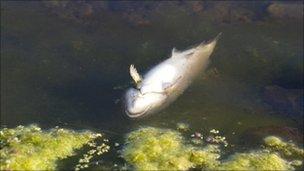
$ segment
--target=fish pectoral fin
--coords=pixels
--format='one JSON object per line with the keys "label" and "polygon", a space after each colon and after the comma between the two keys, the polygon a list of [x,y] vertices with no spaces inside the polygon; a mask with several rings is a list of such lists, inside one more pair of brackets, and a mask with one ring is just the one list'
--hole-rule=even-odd
{"label": "fish pectoral fin", "polygon": [[194,52],[195,51],[192,51],[185,54],[186,57],[191,57],[192,54],[193,56]]}
{"label": "fish pectoral fin", "polygon": [[179,76],[173,83],[165,82],[162,83],[162,89],[165,91],[167,91],[174,87],[177,83],[182,77],[183,76]]}
{"label": "fish pectoral fin", "polygon": [[131,76],[133,80],[137,86],[142,82],[142,77],[137,71],[133,64],[131,64],[129,70]]}
{"label": "fish pectoral fin", "polygon": [[162,84],[162,89],[166,90],[171,87],[173,86],[172,83],[165,82],[163,83]]}

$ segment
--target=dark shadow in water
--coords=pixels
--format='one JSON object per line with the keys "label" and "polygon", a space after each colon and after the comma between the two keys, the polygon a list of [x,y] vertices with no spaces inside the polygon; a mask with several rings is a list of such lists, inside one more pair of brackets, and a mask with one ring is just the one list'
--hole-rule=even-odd
{"label": "dark shadow in water", "polygon": [[75,124],[81,122],[90,127],[101,127],[104,129],[109,129],[117,131],[117,127],[121,127],[121,123],[127,122],[128,120],[124,115],[123,111],[122,100],[122,96],[125,90],[123,89],[117,89],[113,88],[124,83],[119,83],[111,81],[107,78],[103,78],[100,74],[96,73],[92,73],[87,77],[83,79],[79,79],[71,81],[63,85],[52,87],[49,91],[52,95],[57,97],[64,101],[68,102],[72,105],[67,107],[72,108],[79,110],[78,117],[74,116],[72,120],[67,124]]}

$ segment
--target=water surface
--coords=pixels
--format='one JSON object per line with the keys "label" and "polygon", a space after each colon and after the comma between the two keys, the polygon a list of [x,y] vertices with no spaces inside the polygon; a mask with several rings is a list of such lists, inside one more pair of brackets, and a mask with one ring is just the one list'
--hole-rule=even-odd
{"label": "water surface", "polygon": [[[279,111],[269,103],[265,102],[263,92],[266,86],[278,86],[288,89],[299,89],[303,99],[303,30],[303,23],[296,20],[278,20],[265,16],[259,16],[248,21],[213,21],[212,18],[189,11],[188,6],[150,2],[149,6],[160,6],[155,13],[148,8],[138,13],[148,17],[143,19],[126,16],[124,9],[131,8],[137,9],[140,4],[109,3],[106,7],[93,6],[93,15],[87,9],[74,16],[60,11],[61,6],[53,6],[44,2],[1,2],[1,125],[11,127],[36,123],[45,128],[60,126],[75,129],[88,129],[106,133],[112,142],[122,142],[125,134],[142,126],[153,126],[175,129],[178,122],[189,123],[192,131],[206,132],[214,128],[221,130],[231,143],[239,143],[245,131],[259,127],[293,127],[302,133],[303,111],[296,111],[297,114],[290,114]],[[156,64],[170,56],[173,47],[182,50],[193,45],[212,38],[220,32],[224,33],[212,56],[212,62],[206,72],[201,74],[177,101],[161,112],[139,120],[130,120],[123,113],[121,97],[127,87],[132,86],[128,70],[129,65],[134,64],[142,74]],[[263,8],[264,2],[255,5]]]}

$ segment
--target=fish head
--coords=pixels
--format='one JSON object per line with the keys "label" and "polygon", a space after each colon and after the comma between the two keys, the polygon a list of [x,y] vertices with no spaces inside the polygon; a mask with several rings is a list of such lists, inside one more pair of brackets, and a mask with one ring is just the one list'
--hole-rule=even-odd
{"label": "fish head", "polygon": [[147,92],[143,94],[139,89],[131,88],[129,89],[128,89],[125,95],[125,101],[124,99],[125,105],[125,113],[131,118],[133,118],[142,117],[155,112],[159,110],[164,103],[166,99],[167,95],[162,93],[148,92]]}

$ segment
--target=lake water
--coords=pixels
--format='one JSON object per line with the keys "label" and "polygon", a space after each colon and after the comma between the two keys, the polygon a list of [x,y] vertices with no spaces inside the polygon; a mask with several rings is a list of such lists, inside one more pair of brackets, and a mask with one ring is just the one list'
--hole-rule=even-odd
{"label": "lake water", "polygon": [[[168,2],[161,3],[155,2],[145,3],[145,8],[140,7],[144,4],[132,2],[94,2],[67,4],[61,4],[57,1],[37,2],[1,2],[1,126],[13,127],[35,123],[46,129],[57,126],[74,129],[86,129],[105,133],[112,143],[117,142],[122,143],[125,134],[142,126],[151,126],[176,129],[176,124],[180,122],[189,124],[192,132],[197,131],[206,132],[214,128],[220,130],[230,143],[244,145],[244,133],[256,128],[272,128],[283,129],[287,127],[294,128],[303,136],[303,65],[303,20],[270,17],[262,12],[266,2],[246,4],[258,14],[245,18],[238,18],[236,14],[227,19],[220,14],[228,7],[218,7],[207,4],[203,9],[186,3]],[[148,69],[169,56],[173,47],[182,50],[193,45],[212,38],[220,32],[224,33],[211,57],[212,62],[206,72],[201,74],[177,101],[161,112],[138,120],[129,120],[123,112],[121,98],[125,90],[132,85],[128,70],[130,64],[135,64],[140,73],[145,73]],[[289,112],[277,107],[265,99],[265,90],[266,86],[278,86],[287,91],[296,89],[300,94],[300,107]],[[247,14],[240,3],[236,9],[241,14]],[[292,108],[286,104],[286,108]]]}

